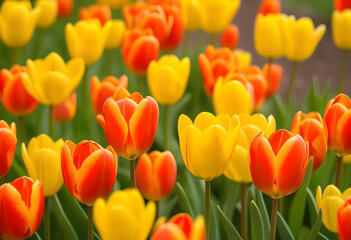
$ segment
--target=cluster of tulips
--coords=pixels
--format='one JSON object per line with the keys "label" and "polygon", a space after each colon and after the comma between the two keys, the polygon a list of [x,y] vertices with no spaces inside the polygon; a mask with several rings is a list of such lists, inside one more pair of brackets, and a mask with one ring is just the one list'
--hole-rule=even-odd
{"label": "cluster of tulips", "polygon": [[[291,104],[296,64],[310,58],[326,30],[324,23],[315,29],[312,20],[306,17],[297,20],[280,12],[280,2],[276,0],[263,0],[260,4],[254,28],[254,41],[256,52],[269,61],[262,68],[252,64],[251,54],[238,48],[239,29],[232,21],[241,4],[240,0],[150,0],[131,3],[127,0],[97,0],[98,4],[79,9],[79,20],[74,24],[68,22],[64,28],[66,44],[70,60],[66,61],[56,52],[49,53],[45,58],[27,59],[26,66],[18,65],[16,50],[27,44],[38,26],[38,35],[47,34],[43,30],[52,26],[57,17],[66,18],[72,14],[74,0],[37,0],[33,9],[29,0],[16,1],[4,0],[0,12],[0,39],[12,52],[12,68],[0,70],[0,100],[4,110],[18,118],[20,142],[17,138],[16,124],[0,120],[0,182],[10,170],[16,150],[20,151],[27,176],[22,176],[0,186],[0,237],[4,239],[22,239],[31,237],[43,221],[46,240],[51,239],[50,205],[61,188],[66,188],[73,198],[88,209],[88,239],[94,239],[94,224],[102,239],[142,240],[147,239],[202,240],[211,239],[211,181],[223,175],[228,179],[240,184],[241,239],[247,240],[246,217],[248,186],[252,182],[257,189],[272,198],[270,238],[275,240],[278,205],[284,202],[279,199],[298,191],[309,168],[315,171],[322,165],[329,150],[336,154],[335,185],[317,188],[314,201],[321,213],[324,226],[343,240],[351,240],[351,187],[341,193],[340,178],[343,165],[351,161],[351,99],[342,90],[347,50],[351,49],[351,34],[344,34],[351,29],[351,1],[336,0],[332,21],[333,41],[344,53],[339,80],[338,94],[327,103],[323,117],[317,112],[297,112],[291,122],[291,129],[276,129],[276,121],[273,115],[266,117],[258,112],[268,99],[277,93],[283,74],[282,66],[272,62],[282,56],[294,62],[286,104]],[[212,100],[215,114],[208,112],[198,113],[193,122],[185,113],[178,117],[179,147],[183,163],[177,162],[169,147],[169,108],[181,100],[185,93],[191,70],[190,57],[179,58],[170,52],[178,48],[183,40],[183,54],[187,54],[189,32],[200,29],[210,35],[210,43],[198,57],[204,91]],[[205,182],[205,204],[204,215],[193,216],[189,213],[175,212],[169,220],[159,210],[160,201],[170,196],[177,181],[177,168],[185,166],[191,174]],[[71,122],[79,109],[85,117],[79,120],[89,133],[91,124],[98,122],[105,133],[108,147],[86,138],[76,142],[62,139],[55,140],[54,122]],[[101,82],[96,74],[88,81],[90,66],[97,62],[104,53],[115,56],[117,47],[121,47],[121,57],[128,70],[138,78],[138,93],[126,90],[133,77],[107,75]],[[25,117],[33,113],[39,104],[49,106],[48,135],[42,133],[26,142]],[[130,171],[129,176],[131,188],[115,190],[119,161],[129,162]],[[164,114],[164,148],[159,152],[153,145],[159,122],[159,103]],[[122,12],[124,20],[112,18],[112,10]],[[111,68],[118,64],[109,59],[106,64]],[[216,48],[217,39],[221,47]],[[160,52],[166,53],[159,58]]]}

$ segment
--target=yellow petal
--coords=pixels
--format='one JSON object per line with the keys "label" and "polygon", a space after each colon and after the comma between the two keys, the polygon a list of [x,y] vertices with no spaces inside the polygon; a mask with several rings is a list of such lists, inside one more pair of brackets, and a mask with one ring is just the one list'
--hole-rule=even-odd
{"label": "yellow petal", "polygon": [[33,164],[28,154],[27,150],[25,146],[25,143],[22,143],[21,148],[21,152],[22,158],[26,168],[28,176],[33,179],[37,179],[36,169],[35,169]]}
{"label": "yellow petal", "polygon": [[342,198],[342,194],[338,188],[334,185],[328,185],[325,189],[323,193],[323,197],[322,198],[323,200],[327,198],[328,197],[335,196],[339,198]]}
{"label": "yellow petal", "polygon": [[225,176],[233,181],[247,183],[252,182],[252,179],[250,170],[250,166],[248,156],[248,149],[237,145],[235,148],[234,152],[224,172]]}
{"label": "yellow petal", "polygon": [[340,207],[343,203],[343,201],[341,198],[334,196],[330,196],[324,199],[323,198],[322,207],[322,221],[326,228],[331,231],[336,233],[337,231],[337,212]]}

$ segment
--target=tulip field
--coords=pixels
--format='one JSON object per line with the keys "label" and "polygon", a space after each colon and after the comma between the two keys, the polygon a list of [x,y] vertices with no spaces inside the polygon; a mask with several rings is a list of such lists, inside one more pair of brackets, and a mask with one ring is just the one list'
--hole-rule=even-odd
{"label": "tulip field", "polygon": [[[351,240],[351,110],[348,51],[351,47],[351,0],[290,1],[268,0],[245,1],[236,0],[5,0],[0,3],[0,239],[87,240],[275,240]],[[255,7],[254,22],[242,24],[236,17],[240,12]],[[326,80],[319,56],[326,56],[335,75]],[[336,55],[318,54],[324,37],[323,49],[333,44]],[[291,15],[289,3],[303,10],[297,16]],[[313,77],[305,73],[306,65],[311,69],[317,69]],[[247,41],[247,32],[252,32],[251,42]]]}

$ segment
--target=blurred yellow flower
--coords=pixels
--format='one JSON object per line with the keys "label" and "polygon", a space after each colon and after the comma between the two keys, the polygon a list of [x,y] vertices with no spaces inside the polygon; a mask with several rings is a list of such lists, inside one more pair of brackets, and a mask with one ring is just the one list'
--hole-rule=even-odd
{"label": "blurred yellow flower", "polygon": [[58,4],[57,0],[37,0],[35,4],[36,7],[40,7],[41,10],[40,15],[37,22],[37,26],[40,28],[47,28],[51,26],[55,21],[57,17],[58,11]]}
{"label": "blurred yellow flower", "polygon": [[100,4],[104,4],[108,5],[113,9],[115,10],[116,9],[122,8],[124,5],[129,3],[131,1],[129,0],[97,0],[97,3]]}
{"label": "blurred yellow flower", "polygon": [[332,17],[331,23],[333,40],[336,46],[341,49],[346,50],[351,50],[351,9],[346,9],[342,11],[334,10]]}
{"label": "blurred yellow flower", "polygon": [[111,21],[111,26],[106,39],[105,48],[110,50],[113,49],[114,49],[120,46],[124,32],[125,32],[126,28],[124,21],[118,19],[116,20],[109,20],[110,23]]}
{"label": "blurred yellow flower", "polygon": [[201,18],[200,5],[199,0],[181,0],[181,6],[183,18],[185,19],[185,30],[188,31],[192,31],[196,30],[201,27]]}
{"label": "blurred yellow flower", "polygon": [[241,49],[236,49],[238,50],[234,50],[234,54],[236,58],[237,62],[239,68],[242,68],[250,66],[252,61],[252,56],[250,52],[249,51],[245,51]]}

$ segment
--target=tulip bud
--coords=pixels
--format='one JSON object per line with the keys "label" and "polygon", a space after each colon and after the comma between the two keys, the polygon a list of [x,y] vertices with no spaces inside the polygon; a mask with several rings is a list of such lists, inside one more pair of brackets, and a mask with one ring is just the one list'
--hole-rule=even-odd
{"label": "tulip bud", "polygon": [[268,14],[273,14],[280,13],[281,11],[281,5],[279,0],[262,0],[259,7],[258,14],[263,14],[264,16]]}
{"label": "tulip bud", "polygon": [[335,10],[332,15],[331,26],[332,24],[332,35],[334,43],[337,47],[343,50],[351,50],[351,34],[349,34],[351,31],[351,9],[344,9],[346,10],[340,11]]}
{"label": "tulip bud", "polygon": [[351,9],[351,1],[349,0],[334,0],[334,9],[340,11],[342,11],[346,9]]}
{"label": "tulip bud", "polygon": [[265,64],[263,67],[263,73],[267,83],[266,97],[267,99],[273,96],[275,92],[277,92],[279,88],[283,73],[283,68],[278,64]]}
{"label": "tulip bud", "polygon": [[202,16],[200,6],[199,0],[181,0],[181,6],[183,18],[185,19],[185,30],[188,31],[192,31],[196,30],[201,27],[202,20]]}
{"label": "tulip bud", "polygon": [[236,24],[232,24],[224,30],[220,36],[219,42],[222,47],[226,47],[232,50],[233,51],[237,46],[239,39],[239,29]]}
{"label": "tulip bud", "polygon": [[122,41],[123,36],[126,29],[125,24],[123,21],[118,19],[119,20],[110,20],[111,24],[110,30],[107,37],[106,41],[105,46],[106,49],[111,50],[116,48],[119,47]]}
{"label": "tulip bud", "polygon": [[57,0],[58,4],[58,17],[63,18],[70,16],[72,12],[74,1],[75,0]]}

